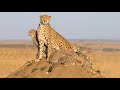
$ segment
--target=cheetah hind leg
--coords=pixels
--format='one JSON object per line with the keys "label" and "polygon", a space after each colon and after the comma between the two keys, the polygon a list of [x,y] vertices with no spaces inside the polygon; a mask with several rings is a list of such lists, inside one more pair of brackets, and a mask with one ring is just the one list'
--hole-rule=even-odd
{"label": "cheetah hind leg", "polygon": [[56,62],[58,63],[53,63],[52,66],[49,67],[47,73],[46,71],[47,74],[53,71],[53,69],[54,69],[62,64],[60,63],[62,62]]}

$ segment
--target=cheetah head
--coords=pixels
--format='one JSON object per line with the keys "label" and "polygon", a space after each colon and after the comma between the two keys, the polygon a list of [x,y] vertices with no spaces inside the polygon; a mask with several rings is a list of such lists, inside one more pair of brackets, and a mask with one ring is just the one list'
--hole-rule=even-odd
{"label": "cheetah head", "polygon": [[28,34],[29,36],[34,37],[36,36],[36,30],[32,29],[28,32]]}
{"label": "cheetah head", "polygon": [[87,59],[90,59],[95,60],[95,56],[93,52],[91,51],[87,51],[85,54]]}
{"label": "cheetah head", "polygon": [[81,49],[82,51],[81,47],[75,44],[71,44],[72,50],[76,53],[78,54],[76,55],[80,55],[81,53]]}
{"label": "cheetah head", "polygon": [[51,16],[46,15],[42,15],[41,17],[40,15],[40,20],[41,24],[44,24],[45,25],[50,23]]}
{"label": "cheetah head", "polygon": [[71,44],[72,48],[74,52],[78,52],[79,48],[79,46],[75,44]]}

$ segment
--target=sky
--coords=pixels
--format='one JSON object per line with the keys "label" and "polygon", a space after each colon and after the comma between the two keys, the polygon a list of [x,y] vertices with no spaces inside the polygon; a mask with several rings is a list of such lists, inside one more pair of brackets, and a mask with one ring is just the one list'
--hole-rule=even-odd
{"label": "sky", "polygon": [[52,28],[53,28],[59,33],[67,39],[103,39],[116,40],[120,40],[120,12],[0,12],[0,40],[29,40],[32,38],[28,36],[28,31],[32,29],[37,29],[40,20],[39,16],[45,14],[50,15],[51,17],[51,21],[50,23]]}

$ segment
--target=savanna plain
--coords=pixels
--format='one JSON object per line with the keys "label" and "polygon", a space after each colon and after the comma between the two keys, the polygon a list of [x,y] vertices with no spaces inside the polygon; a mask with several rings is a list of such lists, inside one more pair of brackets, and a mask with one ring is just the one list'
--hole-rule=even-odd
{"label": "savanna plain", "polygon": [[[74,40],[70,40],[70,42],[78,45],[82,47],[85,47],[94,51],[94,53],[96,56],[95,61],[93,61],[93,67],[94,67],[99,70],[100,70],[102,75],[107,78],[119,78],[120,76],[120,42],[116,41],[100,41],[98,40],[94,41]],[[10,74],[14,72],[22,66],[27,62],[36,58],[37,50],[37,48],[33,45],[32,41],[0,41],[0,78],[4,78],[8,76]]]}

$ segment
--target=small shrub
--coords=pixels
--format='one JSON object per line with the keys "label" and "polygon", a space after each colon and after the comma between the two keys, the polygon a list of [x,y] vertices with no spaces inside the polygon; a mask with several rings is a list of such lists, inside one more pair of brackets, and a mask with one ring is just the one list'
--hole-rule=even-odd
{"label": "small shrub", "polygon": [[33,71],[31,72],[34,72],[39,69],[35,68],[31,70]]}
{"label": "small shrub", "polygon": [[42,67],[41,70],[43,71],[48,67],[44,66],[46,67]]}
{"label": "small shrub", "polygon": [[78,56],[82,54],[80,51],[78,52],[75,53],[78,55]]}

